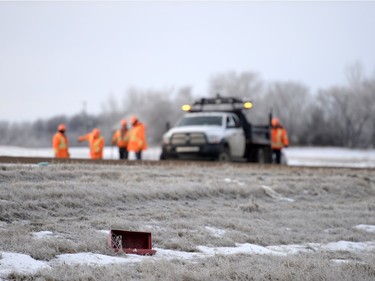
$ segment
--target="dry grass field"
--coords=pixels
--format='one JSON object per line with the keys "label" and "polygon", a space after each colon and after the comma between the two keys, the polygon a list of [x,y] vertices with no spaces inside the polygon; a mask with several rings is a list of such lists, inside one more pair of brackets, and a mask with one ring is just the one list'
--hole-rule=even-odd
{"label": "dry grass field", "polygon": [[[355,227],[359,225],[375,225],[375,169],[323,168],[307,168],[270,165],[226,164],[195,162],[133,163],[129,164],[53,163],[46,166],[26,164],[0,164],[0,272],[5,255],[1,253],[20,253],[29,255],[35,260],[45,262],[49,266],[32,273],[12,271],[0,277],[6,280],[236,280],[375,280],[375,234]],[[156,255],[129,262],[110,264],[73,264],[61,262],[55,257],[65,254],[94,253],[131,261],[133,254],[115,253],[106,246],[106,236],[102,230],[118,229],[151,232]],[[274,253],[233,251],[241,245],[259,246]],[[51,237],[39,239],[32,235],[44,231],[54,233]],[[339,242],[353,247],[333,248]],[[183,258],[175,253],[191,254],[190,258]],[[167,249],[176,255],[167,255]]]}

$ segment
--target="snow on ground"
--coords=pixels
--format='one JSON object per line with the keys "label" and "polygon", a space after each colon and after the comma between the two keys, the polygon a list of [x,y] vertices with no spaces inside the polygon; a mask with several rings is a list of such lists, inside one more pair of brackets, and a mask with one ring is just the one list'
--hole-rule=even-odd
{"label": "snow on ground", "polygon": [[34,259],[28,255],[15,253],[4,252],[0,252],[1,256],[0,263],[0,277],[5,277],[12,272],[16,272],[24,274],[33,274],[42,269],[50,268],[47,262],[39,261]]}
{"label": "snow on ground", "polygon": [[223,237],[226,232],[224,229],[220,229],[212,227],[206,226],[205,228],[209,231],[210,231],[213,236],[218,238]]}
{"label": "snow on ground", "polygon": [[32,233],[34,237],[38,239],[49,238],[56,237],[53,232],[49,231],[39,231],[41,232],[36,232]]}
{"label": "snow on ground", "polygon": [[208,256],[219,255],[245,254],[252,255],[250,254],[271,255],[279,255],[283,256],[287,255],[285,253],[271,250],[266,247],[247,243],[243,244],[236,244],[236,247],[214,247],[198,246],[198,250],[208,255]]}
{"label": "snow on ground", "polygon": [[283,196],[275,191],[270,187],[265,185],[261,185],[261,187],[268,196],[278,201],[294,202],[294,199],[288,198]]}
{"label": "snow on ground", "polygon": [[[146,260],[165,260],[178,259],[194,261],[216,255],[231,255],[235,254],[256,255],[267,255],[286,256],[291,254],[304,253],[313,253],[319,251],[334,252],[341,251],[358,252],[375,250],[375,242],[359,242],[340,241],[325,244],[313,243],[289,245],[261,246],[247,243],[243,244],[238,244],[234,247],[217,247],[197,246],[198,252],[185,252],[173,250],[154,248],[157,252],[154,256],[143,256],[132,254],[113,256],[91,253],[62,254],[48,262],[35,260],[29,256],[24,254],[5,252],[0,252],[0,277],[6,278],[6,276],[12,272],[16,272],[26,274],[33,274],[40,270],[52,267],[59,264],[76,265],[87,265],[91,266],[124,263],[137,263]],[[52,234],[48,231],[43,231],[38,233],[39,239],[47,238]],[[206,227],[214,232],[218,230]],[[100,230],[104,234],[109,231]],[[369,227],[375,228],[375,226],[366,225]],[[220,231],[219,235],[224,235]]]}
{"label": "snow on ground", "polygon": [[353,149],[329,147],[290,147],[283,150],[283,153],[286,158],[287,165],[294,166],[315,166],[338,167],[345,167],[364,168],[368,167],[375,168],[375,150],[367,150]]}
{"label": "snow on ground", "polygon": [[89,265],[103,265],[121,263],[133,263],[142,261],[146,257],[144,256],[134,255],[122,257],[111,256],[99,254],[89,252],[87,253],[65,254],[58,255],[55,260],[52,261],[52,263],[61,263],[69,265],[78,265],[82,264]]}
{"label": "snow on ground", "polygon": [[246,184],[240,181],[235,179],[226,178],[223,180],[227,183],[235,183],[240,186],[244,186]]}
{"label": "snow on ground", "polygon": [[[30,148],[10,146],[0,146],[0,156],[25,157],[54,157],[54,154],[52,148]],[[89,147],[70,147],[69,150],[71,158],[78,159],[89,159]],[[143,160],[159,160],[161,151],[159,147],[151,147],[143,152]],[[103,153],[103,159],[119,159],[118,150],[116,147],[105,147]],[[131,152],[129,155],[129,160],[135,160],[135,154]]]}
{"label": "snow on ground", "polygon": [[[345,167],[364,168],[368,167],[375,168],[375,150],[365,150],[328,147],[290,147],[283,150],[286,164],[290,166],[312,166],[335,167]],[[28,148],[9,146],[0,146],[0,156],[27,157],[53,157],[53,152],[52,148]],[[89,157],[89,147],[71,147],[70,150],[71,158],[88,159]],[[161,152],[161,147],[151,147],[144,151],[142,157],[145,160],[159,160]],[[118,152],[116,147],[104,147],[103,159],[118,159]],[[131,152],[129,155],[129,160],[135,160],[135,155]],[[226,179],[227,181],[231,181],[231,179]]]}
{"label": "snow on ground", "polygon": [[356,226],[353,228],[357,228],[356,229],[368,232],[375,233],[375,225],[371,225],[361,224]]}

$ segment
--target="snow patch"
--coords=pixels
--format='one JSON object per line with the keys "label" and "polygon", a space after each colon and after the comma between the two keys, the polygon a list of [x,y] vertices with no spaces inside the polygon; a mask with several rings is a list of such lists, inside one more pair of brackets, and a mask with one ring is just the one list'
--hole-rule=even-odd
{"label": "snow patch", "polygon": [[355,242],[343,241],[334,242],[325,244],[315,243],[308,243],[304,245],[289,245],[269,246],[266,248],[276,251],[278,251],[289,254],[305,253],[309,252],[326,251],[332,252],[341,251],[356,252],[371,251],[375,249],[375,242]]}
{"label": "snow patch", "polygon": [[205,227],[213,236],[218,238],[223,237],[226,231],[225,230],[212,227],[207,226]]}
{"label": "snow patch", "polygon": [[1,252],[0,261],[0,276],[6,277],[9,273],[16,272],[23,274],[34,274],[38,271],[42,269],[50,268],[47,262],[39,261],[34,259],[28,255],[16,253],[5,252]]}
{"label": "snow patch", "polygon": [[289,147],[282,150],[287,160],[287,165],[292,166],[309,166],[332,167],[349,167],[358,168],[375,167],[375,150],[355,149],[351,149],[335,147]]}
{"label": "snow patch", "polygon": [[245,184],[242,182],[238,180],[227,178],[226,178],[223,180],[227,183],[234,183],[240,186],[244,186]]}
{"label": "snow patch", "polygon": [[236,247],[214,247],[198,246],[198,249],[202,252],[209,255],[224,255],[243,254],[247,254],[249,255],[256,254],[265,255],[263,254],[274,255],[284,256],[287,254],[268,249],[265,247],[257,245],[246,243],[244,244],[236,244]]}
{"label": "snow patch", "polygon": [[286,245],[282,245],[268,246],[267,249],[287,254],[293,254],[315,252],[320,245],[321,244],[315,243],[308,243],[306,244],[299,245],[299,244]]}
{"label": "snow patch", "polygon": [[[51,268],[52,265],[63,263],[69,265],[77,265],[84,264],[92,266],[125,263],[131,264],[141,262],[145,260],[162,260],[181,259],[194,261],[216,255],[232,255],[236,254],[257,255],[267,255],[286,256],[291,254],[306,253],[320,251],[330,251],[328,252],[343,251],[355,252],[360,251],[371,251],[375,250],[375,242],[357,242],[339,241],[327,244],[313,243],[309,243],[302,245],[278,245],[266,247],[248,243],[242,244],[237,244],[233,247],[216,247],[198,246],[197,249],[201,252],[186,252],[164,249],[155,248],[157,251],[154,256],[144,256],[129,254],[121,256],[113,256],[91,253],[61,254],[49,262],[38,261],[25,254],[2,252],[0,255],[0,276],[5,277],[12,272],[16,272],[26,274],[33,274],[42,269]],[[346,262],[343,260],[336,262]]]}
{"label": "snow patch", "polygon": [[35,238],[40,239],[50,238],[56,236],[54,237],[58,237],[51,231],[42,231],[38,232],[33,232],[32,234]]}
{"label": "snow patch", "polygon": [[151,257],[154,259],[168,259],[166,260],[177,259],[190,260],[199,259],[207,257],[205,254],[197,252],[187,252],[179,251],[164,249],[155,248],[156,252],[155,256]]}
{"label": "snow patch", "polygon": [[329,261],[331,261],[338,264],[348,264],[352,261],[349,260],[339,259],[332,259]]}
{"label": "snow patch", "polygon": [[58,255],[57,258],[51,261],[53,263],[59,262],[70,265],[77,265],[81,264],[90,265],[103,265],[123,263],[131,263],[140,262],[147,257],[136,255],[127,255],[124,257],[118,257],[99,254],[92,253],[88,252],[89,253],[84,253],[66,254]]}
{"label": "snow patch", "polygon": [[159,230],[163,230],[164,228],[160,226],[156,225],[144,225],[144,227],[150,231]]}
{"label": "snow patch", "polygon": [[106,235],[109,235],[110,230],[99,230],[97,231]]}
{"label": "snow patch", "polygon": [[356,226],[353,228],[357,228],[356,229],[368,232],[375,233],[375,225],[370,225],[360,224]]}
{"label": "snow patch", "polygon": [[280,194],[273,190],[272,188],[265,185],[263,185],[261,186],[265,193],[270,197],[278,201],[294,202],[294,199],[289,198],[285,197],[284,197]]}
{"label": "snow patch", "polygon": [[330,261],[335,263],[338,264],[360,264],[364,265],[366,263],[362,262],[359,262],[354,260],[338,259],[331,259]]}
{"label": "snow patch", "polygon": [[343,241],[339,241],[337,242],[329,243],[325,245],[322,245],[321,248],[322,250],[331,251],[346,251],[350,252],[363,251],[371,251],[375,249],[375,242],[355,242]]}

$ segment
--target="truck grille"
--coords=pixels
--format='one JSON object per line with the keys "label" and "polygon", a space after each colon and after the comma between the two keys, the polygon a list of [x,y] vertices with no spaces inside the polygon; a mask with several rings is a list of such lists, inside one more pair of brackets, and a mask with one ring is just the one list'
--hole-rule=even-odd
{"label": "truck grille", "polygon": [[172,135],[171,142],[172,145],[201,145],[206,143],[206,139],[204,134],[202,133],[176,133]]}

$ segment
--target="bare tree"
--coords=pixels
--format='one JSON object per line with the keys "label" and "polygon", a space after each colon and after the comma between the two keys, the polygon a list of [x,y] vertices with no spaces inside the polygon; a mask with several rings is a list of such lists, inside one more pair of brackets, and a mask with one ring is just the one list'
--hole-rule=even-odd
{"label": "bare tree", "polygon": [[302,140],[307,141],[305,135],[308,130],[308,125],[310,122],[310,117],[312,98],[307,87],[301,83],[295,82],[277,82],[272,84],[271,84],[265,97],[265,101],[272,107],[273,116],[278,117],[287,130],[292,143],[299,144]]}
{"label": "bare tree", "polygon": [[[249,121],[254,124],[264,124],[268,122],[268,113],[272,107],[274,116],[278,116],[288,131],[292,144],[323,145],[355,147],[375,147],[375,75],[370,78],[366,78],[361,64],[357,63],[347,68],[347,85],[337,86],[321,90],[315,95],[311,95],[308,88],[299,82],[278,82],[267,84],[263,82],[258,74],[250,71],[241,73],[229,72],[215,75],[210,79],[209,96],[233,96],[250,99],[255,106],[246,114]],[[103,104],[101,115],[90,115],[83,111],[71,117],[63,116],[54,116],[48,119],[32,122],[16,123],[0,122],[0,144],[34,147],[45,147],[51,145],[51,139],[59,123],[66,123],[68,128],[67,133],[72,146],[80,145],[74,140],[80,135],[98,126],[108,141],[111,137],[113,130],[117,128],[121,119],[136,115],[146,126],[149,143],[159,144],[168,124],[172,126],[182,114],[181,105],[193,102],[192,88],[187,86],[177,89],[172,88],[163,90],[141,89],[131,88],[126,91],[122,101],[118,101],[113,95],[109,95],[108,100]]]}
{"label": "bare tree", "polygon": [[163,91],[157,90],[140,90],[133,88],[129,89],[124,98],[122,111],[125,116],[129,117],[135,115],[143,122],[145,123],[147,132],[148,140],[150,143],[159,144],[168,124],[172,124],[173,125],[182,114],[181,107],[184,103],[192,103],[191,87],[184,87],[178,90],[168,89]]}
{"label": "bare tree", "polygon": [[373,80],[366,80],[357,75],[355,80],[351,80],[348,87],[333,87],[327,90],[321,90],[319,93],[316,106],[320,108],[315,110],[320,112],[322,125],[325,129],[318,130],[317,134],[325,134],[325,137],[319,137],[332,145],[336,145],[350,147],[367,147],[372,145],[372,139],[374,128],[373,121],[375,117],[375,109],[374,105],[375,101],[375,84]]}
{"label": "bare tree", "polygon": [[209,92],[209,96],[215,96],[219,94],[223,96],[234,96],[242,98],[250,98],[255,99],[259,97],[262,91],[263,84],[258,74],[253,72],[245,72],[237,74],[238,73],[231,71],[233,72],[222,73],[224,74],[218,74],[212,77],[210,81]]}
{"label": "bare tree", "polygon": [[369,117],[366,123],[364,130],[364,132],[366,136],[366,143],[363,145],[366,147],[370,147],[374,148],[375,146],[375,121],[374,123],[375,117],[375,76],[368,80],[363,83],[364,93],[364,102],[366,106],[364,110],[368,112],[370,116]]}
{"label": "bare tree", "polygon": [[249,72],[237,73],[233,71],[216,75],[211,78],[209,88],[209,96],[213,97],[219,94],[223,96],[233,96],[253,101],[254,107],[246,113],[248,119],[253,123],[268,123],[268,115],[270,108],[269,104],[264,99],[264,84],[259,75],[254,72]]}
{"label": "bare tree", "polygon": [[349,83],[348,95],[350,95],[350,99],[349,114],[352,122],[352,126],[349,132],[350,142],[350,146],[357,147],[365,147],[373,145],[372,138],[375,116],[375,79],[366,79],[363,75],[362,67],[356,63],[351,71],[348,79]]}

